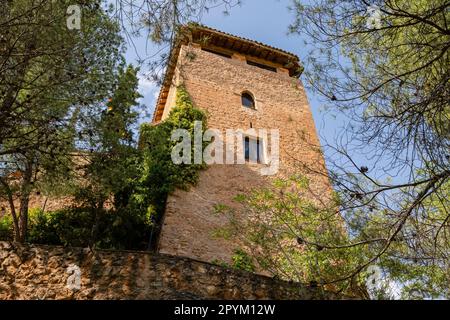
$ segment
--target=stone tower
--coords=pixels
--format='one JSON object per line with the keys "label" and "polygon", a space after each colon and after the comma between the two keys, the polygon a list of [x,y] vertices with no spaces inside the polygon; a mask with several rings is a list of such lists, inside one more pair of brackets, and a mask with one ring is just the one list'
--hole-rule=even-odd
{"label": "stone tower", "polygon": [[[319,142],[305,91],[299,78],[302,68],[298,57],[293,54],[255,41],[242,38],[200,25],[187,26],[172,50],[170,60],[153,118],[154,125],[165,119],[175,104],[176,87],[181,84],[185,86],[194,104],[208,113],[208,127],[224,131],[228,129],[279,129],[279,170],[276,176],[288,176],[300,171],[311,177],[311,192],[322,198],[330,197],[331,189],[327,176],[322,155],[318,152]],[[226,218],[214,213],[214,206],[220,204],[234,208],[240,206],[232,199],[237,195],[268,183],[275,177],[261,175],[260,168],[267,165],[264,160],[256,159],[255,163],[228,165],[213,164],[201,172],[198,185],[187,191],[178,190],[169,196],[163,221],[158,247],[159,252],[169,254],[188,257],[208,262],[216,260],[229,262],[236,247],[236,242],[213,236],[214,230],[227,223]],[[306,166],[321,174],[312,175],[304,171]],[[249,141],[247,137],[242,141],[244,150]],[[261,141],[261,148],[266,148],[266,141]],[[245,215],[238,218],[245,219]]]}

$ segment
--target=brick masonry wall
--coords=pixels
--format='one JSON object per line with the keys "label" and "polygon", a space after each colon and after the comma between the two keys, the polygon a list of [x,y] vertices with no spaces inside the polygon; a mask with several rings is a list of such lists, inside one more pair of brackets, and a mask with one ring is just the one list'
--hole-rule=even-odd
{"label": "brick masonry wall", "polygon": [[[248,130],[251,126],[255,129],[280,129],[280,170],[277,176],[289,176],[295,173],[302,172],[312,180],[310,195],[318,200],[327,200],[331,193],[331,188],[326,174],[323,157],[317,150],[319,143],[313,119],[305,92],[300,81],[290,77],[284,73],[277,73],[247,65],[245,61],[225,58],[202,50],[194,46],[183,46],[180,53],[174,82],[185,85],[195,105],[208,113],[208,127],[221,130],[232,129]],[[237,194],[244,193],[256,187],[267,185],[274,176],[261,176],[259,169],[261,165],[247,165],[213,165],[201,173],[199,184],[188,191],[178,190],[169,196],[159,243],[159,252],[189,257],[206,261],[218,260],[228,262],[239,245],[234,239],[224,240],[213,236],[214,230],[228,222],[225,217],[213,213],[214,204],[224,204],[239,211],[239,205],[232,200]],[[243,107],[241,103],[241,95],[242,91],[250,91],[256,98],[256,111]],[[173,94],[169,95],[164,117],[174,104]],[[310,174],[315,170],[322,174]],[[245,219],[245,215],[239,218]]]}
{"label": "brick masonry wall", "polygon": [[[343,297],[299,284],[285,282],[250,273],[227,269],[214,265],[185,258],[144,252],[100,251],[93,252],[88,249],[55,247],[51,246],[19,245],[0,241],[0,300],[11,299],[173,299],[281,299],[285,300],[300,299],[342,299]],[[67,287],[69,276],[68,267],[73,264],[79,266],[81,273],[81,287],[75,291]]]}

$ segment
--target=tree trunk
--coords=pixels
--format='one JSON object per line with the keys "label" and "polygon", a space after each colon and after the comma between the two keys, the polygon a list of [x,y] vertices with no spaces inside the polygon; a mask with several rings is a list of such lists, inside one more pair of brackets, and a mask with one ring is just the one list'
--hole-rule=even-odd
{"label": "tree trunk", "polygon": [[4,187],[6,191],[7,195],[12,218],[13,219],[14,241],[18,241],[16,240],[19,239],[19,223],[16,212],[15,207],[13,196],[13,193],[7,181],[3,179],[0,176],[0,182]]}
{"label": "tree trunk", "polygon": [[25,166],[25,171],[23,177],[21,188],[20,201],[19,229],[16,241],[22,243],[26,242],[27,235],[28,229],[28,218],[29,202],[31,190],[31,183],[33,171],[33,164],[32,160],[26,160]]}
{"label": "tree trunk", "polygon": [[103,211],[104,201],[100,203],[95,205],[93,208],[94,223],[93,223],[90,234],[89,244],[88,244],[91,249],[94,249],[96,241],[97,241],[99,225],[101,217],[103,213]]}
{"label": "tree trunk", "polygon": [[21,195],[20,204],[20,209],[19,230],[19,237],[18,242],[23,243],[26,241],[27,234],[28,228],[28,215],[29,197],[29,193],[28,195],[22,196]]}

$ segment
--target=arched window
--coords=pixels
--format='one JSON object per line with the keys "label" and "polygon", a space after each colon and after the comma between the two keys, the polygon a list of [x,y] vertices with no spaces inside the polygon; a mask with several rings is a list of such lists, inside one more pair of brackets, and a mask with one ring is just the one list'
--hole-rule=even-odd
{"label": "arched window", "polygon": [[255,109],[255,101],[252,95],[248,92],[243,92],[241,97],[242,99],[242,105],[249,108],[254,109]]}

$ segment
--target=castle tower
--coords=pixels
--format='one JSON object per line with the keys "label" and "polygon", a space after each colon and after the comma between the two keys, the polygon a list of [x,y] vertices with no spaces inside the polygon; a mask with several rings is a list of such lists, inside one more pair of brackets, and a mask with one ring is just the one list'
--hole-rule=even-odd
{"label": "castle tower", "polygon": [[[229,262],[237,245],[233,240],[215,236],[213,231],[227,223],[225,216],[214,214],[214,207],[220,204],[234,208],[239,206],[233,199],[237,195],[269,183],[276,176],[288,176],[300,172],[310,176],[312,192],[322,198],[330,197],[331,189],[326,173],[323,157],[317,150],[319,142],[305,91],[299,78],[302,69],[298,56],[252,40],[245,39],[203,26],[195,25],[184,30],[182,39],[172,49],[170,61],[159,97],[153,119],[154,125],[164,120],[175,105],[176,85],[183,84],[197,107],[208,112],[208,127],[224,131],[228,129],[279,129],[279,170],[276,175],[268,176],[261,174],[261,167],[267,166],[267,159],[255,159],[257,163],[211,165],[200,173],[199,184],[188,191],[179,190],[169,195],[158,245],[158,252],[187,257],[209,262],[216,260]],[[267,142],[258,140],[257,144],[265,158],[269,148]],[[244,150],[252,140],[252,137],[246,137],[240,142]],[[323,174],[311,175],[303,170],[305,166]],[[238,219],[246,219],[244,214]],[[247,158],[252,156],[246,153]]]}

